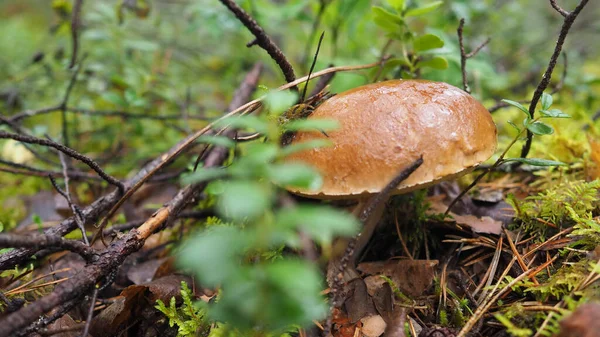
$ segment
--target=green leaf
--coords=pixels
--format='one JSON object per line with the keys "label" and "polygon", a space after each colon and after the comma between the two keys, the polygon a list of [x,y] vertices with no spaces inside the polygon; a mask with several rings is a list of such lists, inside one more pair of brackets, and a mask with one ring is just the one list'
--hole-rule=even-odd
{"label": "green leaf", "polygon": [[258,182],[242,180],[235,180],[222,182],[223,192],[218,198],[216,208],[219,214],[225,217],[230,218],[236,221],[251,220],[263,214],[271,202],[271,191],[265,185]]}
{"label": "green leaf", "polygon": [[236,142],[230,138],[229,137],[213,135],[202,135],[202,136],[198,138],[197,142],[202,143],[229,148],[234,148],[236,144]]}
{"label": "green leaf", "polygon": [[444,41],[439,37],[433,34],[426,34],[416,38],[413,42],[414,51],[418,52],[433,49],[440,48],[444,46]]}
{"label": "green leaf", "polygon": [[290,91],[275,91],[270,93],[265,97],[264,101],[270,112],[276,114],[280,114],[293,105],[297,102],[298,98],[298,94],[294,92]]}
{"label": "green leaf", "polygon": [[536,135],[548,135],[554,133],[554,129],[551,126],[544,123],[537,121],[539,122],[529,123],[526,125],[527,129]]}
{"label": "green leaf", "polygon": [[177,257],[178,264],[183,268],[193,270],[200,281],[203,284],[209,287],[214,287],[218,286],[233,275],[237,274],[239,266],[239,256],[246,250],[250,240],[244,232],[234,227],[216,226],[196,235],[185,241]]}
{"label": "green leaf", "polygon": [[423,15],[435,10],[436,9],[443,4],[443,1],[435,1],[433,2],[425,5],[414,9],[408,10],[405,14],[406,17]]}
{"label": "green leaf", "polygon": [[570,115],[565,113],[558,109],[551,109],[549,110],[540,110],[540,112],[542,115],[542,116],[550,118],[571,118],[571,116]]}
{"label": "green leaf", "polygon": [[222,287],[223,291],[208,312],[210,320],[222,321],[242,329],[252,329],[258,326],[269,331],[286,329],[293,325],[305,326],[309,325],[315,320],[320,320],[326,317],[327,311],[327,304],[320,292],[323,288],[321,275],[314,265],[306,261],[292,260],[288,259],[274,262],[257,264],[252,268],[245,266],[240,267],[238,273],[233,277],[223,280]]}
{"label": "green leaf", "polygon": [[443,70],[448,68],[448,62],[446,58],[440,56],[436,56],[428,60],[423,61],[418,64],[421,67],[429,67],[435,69]]}
{"label": "green leaf", "polygon": [[378,26],[382,27],[385,31],[390,33],[397,32],[402,24],[404,20],[399,15],[391,13],[381,7],[375,6],[371,8],[374,15],[374,21]]}
{"label": "green leaf", "polygon": [[551,95],[546,93],[543,93],[541,98],[542,110],[548,110],[552,104],[553,103],[553,99]]}
{"label": "green leaf", "polygon": [[299,120],[294,120],[284,125],[284,129],[287,131],[313,130],[327,131],[332,130],[339,128],[339,123],[337,120],[327,119],[297,119]]}
{"label": "green leaf", "polygon": [[543,159],[535,158],[508,158],[503,160],[503,162],[520,162],[528,165],[535,166],[567,166],[567,164],[563,163],[564,162]]}
{"label": "green leaf", "polygon": [[218,128],[229,127],[237,129],[251,129],[257,132],[262,133],[267,133],[268,129],[268,123],[256,116],[237,116],[235,117],[225,118],[225,119],[215,122],[215,127]]}
{"label": "green leaf", "polygon": [[144,52],[152,52],[157,50],[161,47],[158,43],[147,40],[125,40],[123,43],[126,48],[128,48]]}
{"label": "green leaf", "polygon": [[124,93],[124,97],[127,103],[131,104],[134,101],[138,98],[137,94],[134,89],[128,88],[127,88]]}
{"label": "green leaf", "polygon": [[330,244],[335,236],[353,236],[358,232],[359,226],[358,220],[353,216],[346,212],[328,207],[302,205],[297,207],[281,209],[277,215],[277,223],[282,226],[301,229],[322,245],[326,245]]}
{"label": "green leaf", "polygon": [[283,148],[280,153],[282,157],[284,157],[294,153],[304,151],[309,149],[327,147],[333,145],[333,142],[327,139],[316,139],[308,141],[299,143],[292,144]]}
{"label": "green leaf", "polygon": [[270,166],[268,175],[274,183],[287,187],[293,187],[311,190],[315,190],[321,187],[323,181],[319,173],[313,168],[305,164],[297,163],[287,163]]}
{"label": "green leaf", "polygon": [[514,127],[517,131],[518,132],[520,133],[521,131],[520,127],[519,127],[514,123],[511,121],[507,121],[508,124]]}
{"label": "green leaf", "polygon": [[530,118],[532,118],[532,117],[527,108],[524,107],[521,103],[514,101],[506,99],[502,99],[502,102],[504,102],[515,107],[516,107],[522,111]]}
{"label": "green leaf", "polygon": [[128,103],[124,100],[122,96],[114,92],[107,92],[101,95],[102,99],[103,99],[113,104],[122,107],[126,107]]}
{"label": "green leaf", "polygon": [[181,182],[184,186],[185,185],[196,183],[218,179],[223,177],[227,175],[227,171],[223,169],[217,168],[197,168],[199,169],[195,172],[182,175]]}
{"label": "green leaf", "polygon": [[400,12],[404,10],[405,8],[405,0],[387,0],[387,3],[396,10]]}

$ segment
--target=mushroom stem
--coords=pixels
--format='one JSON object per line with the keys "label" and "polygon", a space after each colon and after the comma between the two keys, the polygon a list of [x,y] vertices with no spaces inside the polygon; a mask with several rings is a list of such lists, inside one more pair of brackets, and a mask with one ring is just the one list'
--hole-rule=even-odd
{"label": "mushroom stem", "polygon": [[357,264],[365,248],[372,236],[383,215],[387,201],[389,200],[389,196],[377,202],[375,207],[369,206],[372,200],[378,196],[374,196],[367,199],[361,199],[357,205],[353,209],[352,214],[358,217],[363,224],[363,228],[360,234],[357,236],[355,246],[351,260],[354,266]]}

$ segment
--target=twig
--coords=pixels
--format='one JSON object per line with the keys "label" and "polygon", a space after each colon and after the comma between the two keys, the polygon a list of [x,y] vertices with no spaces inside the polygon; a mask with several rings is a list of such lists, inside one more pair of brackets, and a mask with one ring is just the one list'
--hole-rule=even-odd
{"label": "twig", "polygon": [[304,49],[305,52],[301,60],[301,63],[304,67],[308,59],[309,54],[310,56],[310,48],[316,35],[322,19],[325,10],[329,4],[329,0],[319,0],[319,7],[315,18],[312,25],[310,34],[307,40],[306,45]]}
{"label": "twig", "polygon": [[75,66],[79,47],[79,31],[80,25],[81,11],[83,0],[75,0],[75,2],[72,10],[71,25],[72,49],[72,53],[69,68],[73,68]]}
{"label": "twig", "polygon": [[64,192],[59,188],[54,179],[50,175],[49,177],[52,183],[55,188],[66,200],[73,213],[76,222],[78,226],[82,233],[83,242],[89,246],[89,242],[86,235],[85,227],[84,223],[83,216],[80,209],[73,201],[71,197],[69,186],[68,164],[65,157],[62,151],[59,155],[60,160],[63,167],[63,173],[65,188]]}
{"label": "twig", "polygon": [[489,43],[490,39],[491,38],[487,38],[484,42],[469,53],[466,54],[463,41],[463,31],[465,20],[464,18],[461,18],[457,31],[459,43],[461,58],[461,68],[462,76],[463,88],[467,93],[471,92],[467,82],[466,63],[467,59],[474,57],[479,51]]}
{"label": "twig", "polygon": [[322,43],[324,36],[324,31],[320,36],[316,51],[308,74],[307,76],[307,80],[303,89],[302,95],[300,99],[300,103],[303,103],[306,97],[306,95],[308,87],[309,82],[317,60]]}
{"label": "twig", "polygon": [[[550,82],[552,75],[565,40],[570,29],[575,20],[581,11],[588,2],[588,0],[581,0],[574,10],[571,12],[567,12],[556,5],[555,0],[550,0],[552,7],[560,13],[565,18],[558,37],[554,51],[551,57],[547,68],[534,93],[528,110],[531,116],[534,117],[536,107],[544,91]],[[531,147],[533,135],[531,131],[527,130],[527,139],[521,151],[521,157],[523,158],[527,157]]]}
{"label": "twig", "polygon": [[104,172],[94,160],[68,147],[50,140],[30,136],[15,134],[0,130],[0,139],[11,139],[27,143],[47,146],[55,149],[71,157],[79,160],[86,164],[100,176],[109,183],[117,187],[121,194],[124,190],[124,185],[120,181]]}
{"label": "twig", "polygon": [[[65,146],[69,147],[68,128],[68,124],[67,117],[66,113],[67,105],[70,95],[75,85],[78,75],[82,68],[86,56],[84,55],[82,59],[73,73],[69,82],[66,90],[63,99],[60,104],[60,108],[62,121],[62,132],[63,142]],[[75,5],[77,8],[77,5],[81,6],[81,0],[77,0]],[[74,53],[76,53],[76,44],[74,44]],[[71,68],[75,65],[73,64],[69,67]],[[76,16],[75,12],[73,15]],[[74,62],[74,59],[71,61]],[[73,19],[75,20],[75,16]]]}
{"label": "twig", "polygon": [[[115,110],[97,110],[87,109],[75,107],[67,107],[67,111],[71,113],[88,115],[93,116],[99,116],[120,117],[126,119],[148,119],[161,121],[176,120],[181,120],[182,116],[180,114],[164,115],[159,115],[157,116],[145,114],[130,113],[130,112]],[[185,114],[185,119],[198,120],[210,120],[203,116],[198,116]]]}
{"label": "twig", "polygon": [[292,82],[296,79],[293,68],[283,53],[254,19],[232,0],[220,0],[222,4],[226,6],[243,24],[256,38],[256,44],[262,48],[276,61],[284,75],[287,82]]}
{"label": "twig", "polygon": [[34,248],[38,249],[47,248],[56,248],[56,247],[77,253],[87,261],[89,261],[95,257],[95,251],[91,247],[77,240],[68,240],[58,236],[39,234],[34,234],[20,235],[9,233],[0,233],[0,247],[5,248]]}
{"label": "twig", "polygon": [[[310,97],[314,96],[324,90],[325,88],[331,81],[335,75],[333,72],[326,75],[320,77],[310,93],[309,96]],[[329,63],[328,67],[333,67],[334,65]]]}
{"label": "twig", "polygon": [[9,120],[13,122],[17,122],[22,119],[28,117],[40,115],[60,110],[60,106],[58,105],[59,106],[54,106],[43,108],[31,110],[26,110],[11,116]]}
{"label": "twig", "polygon": [[83,337],[87,337],[88,335],[92,320],[96,299],[99,291],[100,290],[96,287],[93,292],[92,297],[90,301],[90,305],[84,328],[81,336]]}

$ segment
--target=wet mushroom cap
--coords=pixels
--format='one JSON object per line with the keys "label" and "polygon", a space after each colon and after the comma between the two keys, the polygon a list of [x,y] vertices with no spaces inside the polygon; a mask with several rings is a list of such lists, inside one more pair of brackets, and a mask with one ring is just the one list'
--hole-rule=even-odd
{"label": "wet mushroom cap", "polygon": [[341,128],[327,132],[328,138],[319,131],[305,131],[296,133],[292,145],[316,139],[328,139],[334,144],[330,147],[316,148],[296,153],[287,158],[287,162],[303,162],[316,168],[323,175],[323,185],[318,190],[307,190],[289,189],[294,193],[314,198],[358,198],[377,193],[401,171],[422,154],[424,162],[410,177],[398,186],[395,195],[426,187],[442,180],[447,180],[460,176],[492,156],[495,151],[497,142],[497,130],[489,112],[481,104],[465,91],[445,83],[422,80],[393,80],[363,86],[341,93],[325,101],[310,115],[309,119],[337,119]]}

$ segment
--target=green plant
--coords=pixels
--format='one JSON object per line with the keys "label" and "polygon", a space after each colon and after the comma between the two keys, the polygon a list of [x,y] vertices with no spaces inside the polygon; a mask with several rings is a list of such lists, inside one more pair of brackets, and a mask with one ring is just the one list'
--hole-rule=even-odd
{"label": "green plant", "polygon": [[521,221],[519,227],[537,238],[541,242],[547,237],[547,233],[550,229],[549,224],[557,229],[574,223],[575,231],[570,235],[581,236],[579,243],[585,246],[593,246],[595,242],[600,242],[600,227],[597,222],[593,220],[592,211],[598,207],[598,188],[600,188],[600,181],[596,180],[591,182],[579,181],[567,181],[556,185],[534,196],[530,196],[520,201],[511,196],[507,200],[514,208],[517,216]]}
{"label": "green plant", "polygon": [[281,126],[275,117],[285,111],[295,100],[296,96],[284,95],[268,95],[266,101],[267,111],[258,116],[244,116],[227,119],[219,126],[256,131],[267,137],[263,140],[240,145],[239,154],[228,167],[201,169],[184,177],[183,182],[187,184],[210,180],[210,187],[207,191],[215,196],[215,208],[221,218],[232,224],[228,226],[211,226],[188,239],[178,254],[179,265],[192,271],[204,286],[220,288],[221,293],[217,302],[207,306],[207,317],[215,321],[226,322],[232,328],[242,331],[281,332],[292,325],[304,326],[325,317],[328,307],[324,298],[319,294],[323,287],[322,277],[315,264],[284,253],[283,247],[299,251],[303,248],[300,233],[309,237],[317,243],[327,257],[334,236],[353,236],[358,230],[357,220],[349,214],[326,206],[306,205],[291,205],[283,208],[275,202],[286,195],[279,186],[293,186],[310,189],[321,186],[321,178],[315,170],[308,166],[280,161],[288,154],[302,150],[307,146],[324,146],[328,144],[300,144],[282,148],[279,144],[282,128],[287,131],[310,130],[328,130],[333,126],[330,121],[318,122],[292,121]]}
{"label": "green plant", "polygon": [[182,280],[181,285],[181,295],[183,302],[178,308],[175,297],[170,298],[169,306],[165,306],[164,302],[159,299],[157,300],[155,308],[164,314],[169,320],[169,324],[172,328],[176,324],[178,327],[178,336],[184,337],[187,336],[195,336],[200,329],[207,329],[208,325],[204,319],[205,313],[205,309],[195,305],[194,304],[192,299],[193,295],[186,282]]}
{"label": "green plant", "polygon": [[427,67],[435,69],[446,69],[448,66],[448,62],[443,56],[435,56],[428,53],[431,50],[440,48],[444,46],[444,41],[437,35],[429,33],[422,34],[418,34],[409,26],[407,22],[410,18],[424,15],[433,11],[442,5],[443,1],[435,1],[419,6],[415,5],[414,2],[402,0],[386,0],[391,10],[377,6],[372,6],[373,20],[378,26],[385,31],[389,40],[388,44],[395,42],[400,43],[402,56],[388,60],[385,65],[380,71],[379,75],[385,75],[389,72],[394,72],[394,77],[409,78],[414,78],[419,76],[420,69]]}

